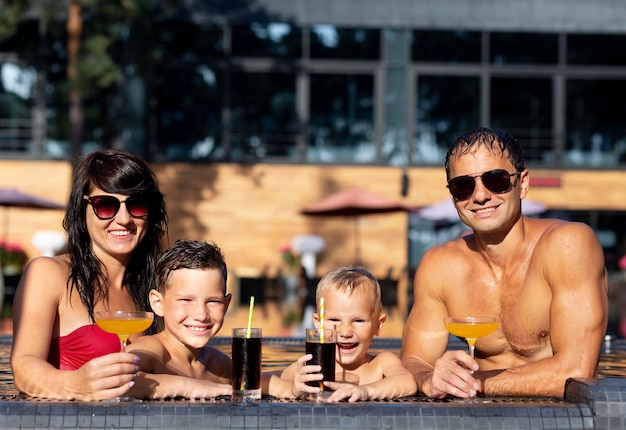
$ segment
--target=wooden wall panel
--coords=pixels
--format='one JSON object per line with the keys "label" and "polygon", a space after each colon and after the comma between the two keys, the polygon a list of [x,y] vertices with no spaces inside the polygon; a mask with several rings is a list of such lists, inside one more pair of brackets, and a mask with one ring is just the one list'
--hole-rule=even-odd
{"label": "wooden wall panel", "polygon": [[[391,167],[281,165],[194,164],[186,163],[152,164],[165,194],[170,221],[169,244],[180,238],[213,240],[223,248],[230,268],[256,273],[266,270],[273,274],[284,268],[278,248],[299,234],[319,234],[326,240],[327,248],[318,258],[319,275],[338,265],[355,263],[355,222],[358,222],[362,262],[378,276],[384,276],[391,267],[397,275],[407,264],[407,215],[403,213],[362,216],[358,221],[344,217],[312,217],[299,214],[302,208],[334,192],[353,186],[358,186],[416,206],[423,206],[448,198],[443,168],[411,168],[409,195],[403,199],[400,194],[402,170]],[[552,209],[577,209],[626,210],[626,171],[561,171],[531,170],[531,177],[561,183],[558,187],[535,186],[531,188],[528,198],[542,202]],[[36,161],[0,160],[0,187],[16,187],[23,191],[62,202],[66,201],[70,189],[71,169],[68,163],[59,161]],[[0,225],[7,241],[21,243],[32,257],[39,254],[31,244],[32,235],[38,230],[61,230],[62,211],[1,208]],[[8,213],[8,231],[3,231]]]}

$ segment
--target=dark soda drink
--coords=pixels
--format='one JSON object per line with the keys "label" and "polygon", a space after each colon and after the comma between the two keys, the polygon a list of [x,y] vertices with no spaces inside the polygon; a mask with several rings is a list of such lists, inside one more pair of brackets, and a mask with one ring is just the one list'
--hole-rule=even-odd
{"label": "dark soda drink", "polygon": [[[321,343],[317,342],[306,342],[306,354],[312,354],[312,359],[305,364],[310,365],[320,365],[323,376],[323,381],[335,381],[335,357],[336,343],[334,342]],[[324,391],[332,391],[331,389],[323,385],[322,381],[312,381],[305,383],[310,386],[318,386]]]}
{"label": "dark soda drink", "polygon": [[232,373],[233,391],[259,390],[261,386],[261,362],[262,340],[260,337],[253,338],[237,337],[232,337]]}

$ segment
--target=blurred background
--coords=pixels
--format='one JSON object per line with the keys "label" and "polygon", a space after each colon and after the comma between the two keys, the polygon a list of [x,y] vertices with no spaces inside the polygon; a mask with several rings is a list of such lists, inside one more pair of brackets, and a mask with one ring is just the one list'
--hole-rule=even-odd
{"label": "blurred background", "polygon": [[412,300],[412,275],[426,248],[465,234],[446,193],[443,162],[446,149],[458,133],[479,126],[501,127],[523,143],[531,173],[531,190],[523,209],[528,215],[584,221],[598,233],[612,278],[610,333],[621,335],[618,322],[626,312],[624,277],[626,246],[626,120],[626,2],[611,0],[471,0],[105,0],[0,0],[0,189],[18,191],[21,197],[0,199],[0,222],[3,316],[10,316],[10,302],[25,262],[36,256],[63,252],[64,238],[61,222],[76,157],[102,147],[126,148],[142,154],[155,170],[165,195],[171,225],[166,246],[181,238],[213,240],[223,249],[231,272],[229,287],[235,296],[230,312],[235,322],[252,294],[257,298],[259,317],[278,334],[298,333],[309,322],[313,290],[318,277],[339,264],[361,264],[371,269],[383,285],[383,303],[391,319],[383,335],[398,336]]}

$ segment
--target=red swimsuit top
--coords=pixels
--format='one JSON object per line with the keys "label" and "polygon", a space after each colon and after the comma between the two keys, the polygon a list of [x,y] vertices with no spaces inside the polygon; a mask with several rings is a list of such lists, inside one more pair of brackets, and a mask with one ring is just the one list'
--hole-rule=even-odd
{"label": "red swimsuit top", "polygon": [[120,341],[117,335],[103,331],[102,329],[95,324],[80,327],[65,336],[56,337],[52,339],[49,354],[47,361],[60,370],[74,370],[79,368],[91,359],[110,353],[121,351]]}

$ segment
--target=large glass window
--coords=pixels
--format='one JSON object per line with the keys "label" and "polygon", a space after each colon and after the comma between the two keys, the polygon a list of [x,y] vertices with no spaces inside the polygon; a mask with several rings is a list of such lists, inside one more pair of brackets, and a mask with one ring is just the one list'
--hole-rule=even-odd
{"label": "large glass window", "polygon": [[288,157],[293,159],[297,158],[296,147],[296,135],[298,131],[298,123],[295,108],[295,75],[290,73],[249,73],[239,72],[233,74],[231,80],[231,139],[231,155],[233,160],[240,161],[248,161],[268,157]]}
{"label": "large glass window", "polygon": [[179,59],[177,61],[204,61],[216,58],[222,58],[224,55],[224,49],[223,30],[220,26],[214,25],[196,25],[190,22],[178,21],[167,21],[161,25],[156,33],[161,49],[167,52],[168,56]]}
{"label": "large glass window", "polygon": [[[169,160],[219,160],[225,156],[221,141],[221,133],[222,85],[221,74],[208,66],[198,64],[171,63],[165,64],[158,70],[159,82],[157,89],[157,131],[156,135],[160,154]],[[170,84],[176,81],[176,85]]]}
{"label": "large glass window", "polygon": [[480,115],[480,81],[478,77],[440,76],[430,76],[420,75],[417,80],[417,114],[415,134],[411,157],[411,162],[415,164],[442,164],[448,147],[459,133],[478,126]]}
{"label": "large glass window", "polygon": [[626,163],[626,123],[623,116],[626,111],[626,80],[592,80],[572,79],[567,81],[566,98],[567,102],[566,117],[567,142],[564,162],[567,164],[601,166],[614,165],[619,162]]}
{"label": "large glass window", "polygon": [[340,28],[330,25],[313,25],[311,31],[311,58],[338,59],[350,59],[373,60],[380,58],[380,30],[374,29],[358,29]]}
{"label": "large glass window", "polygon": [[0,150],[25,152],[29,149],[31,137],[31,117],[34,85],[36,78],[36,72],[35,68],[8,62],[0,63]]}
{"label": "large glass window", "polygon": [[490,62],[498,64],[518,63],[527,64],[556,64],[558,61],[558,36],[554,34],[528,33],[499,33],[497,32],[490,35]]}
{"label": "large glass window", "polygon": [[455,62],[466,63],[470,62],[477,63],[481,62],[481,33],[469,31],[413,31],[412,44],[412,58],[414,61],[435,62]]}
{"label": "large glass window", "polygon": [[352,163],[367,163],[376,161],[376,148],[374,132],[374,124],[373,75],[351,75],[315,74],[311,75],[310,132],[307,158],[308,162],[333,163],[343,162]]}
{"label": "large glass window", "polygon": [[626,65],[626,36],[622,35],[598,34],[573,34],[567,36],[567,61],[569,64],[604,65],[614,65],[621,66]]}
{"label": "large glass window", "polygon": [[292,58],[297,58],[301,56],[301,29],[286,23],[252,23],[244,25],[236,25],[232,27],[232,52],[234,56],[253,57]]}
{"label": "large glass window", "polygon": [[534,78],[492,78],[491,83],[491,126],[505,130],[518,139],[524,148],[525,156],[527,161],[537,161],[542,160],[544,152],[552,149],[553,142],[552,135],[552,83],[550,79]]}

